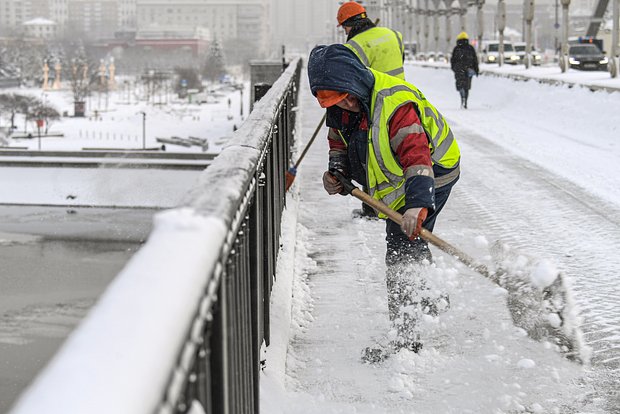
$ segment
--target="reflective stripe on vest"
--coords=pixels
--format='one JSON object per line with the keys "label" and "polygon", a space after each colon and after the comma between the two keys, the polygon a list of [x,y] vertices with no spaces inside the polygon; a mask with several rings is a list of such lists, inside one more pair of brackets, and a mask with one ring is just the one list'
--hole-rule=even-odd
{"label": "reflective stripe on vest", "polygon": [[[369,141],[367,181],[370,194],[374,199],[380,199],[396,211],[405,204],[405,177],[401,166],[395,157],[387,126],[392,116],[400,107],[409,103],[413,103],[419,115],[423,130],[426,134],[429,141],[429,146],[433,163],[445,168],[452,168],[457,167],[460,157],[460,152],[451,130],[442,115],[429,103],[421,92],[414,86],[371,69],[375,79],[370,110],[371,126],[369,132]],[[447,184],[458,175],[458,167],[445,178],[441,177],[436,181],[436,186]],[[405,129],[402,133],[413,132],[421,132],[417,127],[413,126]],[[406,137],[397,135],[395,138],[401,141]],[[393,142],[397,147],[400,142]]]}
{"label": "reflective stripe on vest", "polygon": [[358,34],[348,41],[345,45],[357,55],[365,66],[404,80],[403,55],[404,54],[402,36],[399,32],[387,28],[379,27],[374,27]]}

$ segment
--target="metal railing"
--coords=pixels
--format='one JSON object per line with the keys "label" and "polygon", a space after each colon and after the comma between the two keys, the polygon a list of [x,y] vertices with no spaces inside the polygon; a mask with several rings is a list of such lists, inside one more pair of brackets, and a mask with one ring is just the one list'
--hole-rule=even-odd
{"label": "metal railing", "polygon": [[[285,172],[290,162],[294,128],[301,63],[299,59],[280,81],[287,85],[280,95],[277,82],[261,102],[278,102],[277,106],[256,106],[246,125],[239,130],[240,136],[248,136],[258,131],[249,129],[255,122],[269,117],[271,111],[275,110],[270,128],[262,133],[259,157],[241,186],[243,196],[238,205],[209,288],[209,292],[218,292],[204,297],[182,355],[188,354],[186,361],[181,357],[178,367],[184,374],[171,382],[168,394],[173,396],[162,403],[159,413],[186,412],[192,402],[199,401],[206,413],[259,413],[259,401],[260,350],[263,340],[269,346],[269,299],[276,268],[282,212],[285,206]],[[190,203],[197,208],[203,208],[200,194]],[[215,181],[219,175],[213,164],[208,171]],[[236,145],[225,149],[224,154],[230,153]],[[238,143],[242,147],[248,144]],[[229,165],[223,164],[225,170]]]}
{"label": "metal railing", "polygon": [[285,206],[285,173],[291,159],[301,67],[301,59],[293,61],[267,94],[256,105],[247,120],[235,133],[231,142],[201,175],[198,184],[187,196],[181,207],[156,214],[153,231],[147,242],[119,274],[81,325],[68,339],[60,351],[15,406],[13,413],[159,413],[259,413],[260,349],[263,343],[269,344],[269,299],[276,268],[282,212]]}

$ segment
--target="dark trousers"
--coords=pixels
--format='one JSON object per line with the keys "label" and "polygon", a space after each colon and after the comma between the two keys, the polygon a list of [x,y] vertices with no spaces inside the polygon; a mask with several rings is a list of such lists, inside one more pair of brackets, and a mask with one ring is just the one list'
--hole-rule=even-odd
{"label": "dark trousers", "polygon": [[[387,244],[386,257],[386,265],[390,266],[398,263],[404,260],[420,262],[425,259],[430,262],[433,259],[427,242],[418,237],[411,241],[401,230],[400,225],[389,219],[386,219],[386,240]],[[446,204],[452,188],[456,181],[436,189],[435,192],[435,209],[433,213],[426,218],[422,225],[425,229],[432,232],[438,215]],[[404,208],[398,211],[404,213]]]}
{"label": "dark trousers", "polygon": [[[418,237],[412,241],[403,233],[398,224],[388,219],[386,223],[386,239],[387,243],[386,260],[387,269],[386,274],[386,282],[388,294],[388,307],[392,328],[396,330],[397,336],[393,343],[394,349],[406,348],[417,352],[421,346],[419,330],[417,328],[417,322],[421,313],[432,313],[431,304],[435,303],[435,313],[438,306],[433,299],[429,299],[429,291],[423,276],[424,272],[417,266],[411,266],[412,263],[419,263],[425,260],[432,261],[432,256],[427,242]],[[433,230],[437,217],[445,205],[455,181],[450,184],[439,188],[435,192],[435,210],[423,223],[423,227],[429,231]],[[398,211],[404,213],[404,208]]]}

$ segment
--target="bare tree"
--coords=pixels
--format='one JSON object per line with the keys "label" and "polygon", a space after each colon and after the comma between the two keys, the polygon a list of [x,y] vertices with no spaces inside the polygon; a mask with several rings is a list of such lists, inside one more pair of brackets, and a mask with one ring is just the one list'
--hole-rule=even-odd
{"label": "bare tree", "polygon": [[15,123],[15,118],[18,113],[24,115],[26,125],[33,108],[43,104],[38,98],[31,96],[9,93],[0,95],[0,112],[5,112],[9,113],[11,124],[11,132],[16,128]]}
{"label": "bare tree", "polygon": [[70,82],[73,95],[75,116],[84,116],[84,99],[89,96],[91,91],[91,87],[96,78],[96,73],[95,66],[90,60],[86,54],[83,47],[78,47],[70,61]]}
{"label": "bare tree", "polygon": [[52,106],[39,102],[39,104],[34,107],[31,114],[31,117],[36,120],[43,120],[45,124],[45,134],[47,134],[52,123],[60,119],[60,113]]}

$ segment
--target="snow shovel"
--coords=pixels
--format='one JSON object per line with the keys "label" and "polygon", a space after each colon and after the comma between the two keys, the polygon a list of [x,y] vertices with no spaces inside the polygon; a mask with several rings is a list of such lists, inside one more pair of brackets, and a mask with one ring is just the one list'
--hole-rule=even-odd
{"label": "snow shovel", "polygon": [[291,167],[289,169],[286,173],[286,184],[285,191],[288,191],[292,185],[296,177],[297,168],[303,159],[313,142],[321,128],[326,118],[326,112],[321,119],[315,130],[313,134],[296,163]]}
{"label": "snow shovel", "polygon": [[[530,269],[530,271],[542,273],[544,276],[535,278],[522,266],[511,267],[509,261],[504,261],[494,272],[456,247],[445,241],[422,227],[420,237],[450,255],[455,257],[470,268],[487,278],[507,291],[507,304],[514,324],[525,330],[532,339],[549,342],[555,345],[557,350],[568,359],[583,364],[587,363],[589,356],[587,347],[583,344],[582,333],[579,326],[579,318],[575,309],[566,280],[563,274],[554,269]],[[343,185],[344,193],[352,195],[376,210],[381,212],[394,222],[401,224],[402,215],[359,189],[338,171],[330,171]],[[517,261],[522,260],[522,255]]]}

